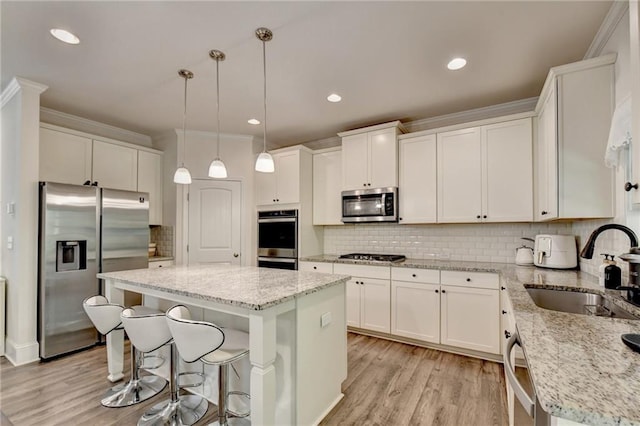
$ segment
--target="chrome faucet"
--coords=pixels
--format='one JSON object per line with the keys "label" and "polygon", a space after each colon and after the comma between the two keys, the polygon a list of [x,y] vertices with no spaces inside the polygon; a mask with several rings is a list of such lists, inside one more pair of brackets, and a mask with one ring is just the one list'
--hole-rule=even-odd
{"label": "chrome faucet", "polygon": [[584,247],[580,253],[580,257],[588,259],[592,259],[595,246],[595,242],[598,236],[603,232],[610,229],[616,229],[625,233],[630,238],[630,252],[617,256],[621,259],[629,263],[629,285],[625,286],[617,287],[617,290],[627,290],[627,300],[632,303],[640,305],[640,288],[639,284],[640,270],[640,247],[638,247],[638,237],[631,229],[623,225],[617,224],[606,224],[593,231]]}

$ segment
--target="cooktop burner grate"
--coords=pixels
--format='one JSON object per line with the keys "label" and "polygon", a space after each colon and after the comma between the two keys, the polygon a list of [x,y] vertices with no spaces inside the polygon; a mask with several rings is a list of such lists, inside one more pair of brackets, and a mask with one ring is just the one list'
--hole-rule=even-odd
{"label": "cooktop burner grate", "polygon": [[407,256],[401,255],[375,254],[356,253],[352,253],[339,256],[340,259],[360,260],[365,261],[393,262],[401,262],[405,260]]}

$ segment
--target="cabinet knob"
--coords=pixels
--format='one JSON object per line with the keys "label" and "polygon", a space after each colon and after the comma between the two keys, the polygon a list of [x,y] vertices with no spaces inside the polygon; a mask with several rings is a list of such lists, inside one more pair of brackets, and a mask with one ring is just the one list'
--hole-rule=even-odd
{"label": "cabinet knob", "polygon": [[276,200],[274,199],[272,199],[272,202],[276,202]]}
{"label": "cabinet knob", "polygon": [[276,202],[279,202],[279,199],[276,199]]}
{"label": "cabinet knob", "polygon": [[313,266],[313,269],[316,270],[317,268],[317,266]]}
{"label": "cabinet knob", "polygon": [[401,217],[399,217],[398,220],[401,221],[404,219]]}
{"label": "cabinet knob", "polygon": [[91,185],[91,181],[90,180],[86,180],[83,184],[85,186],[89,186]]}
{"label": "cabinet knob", "polygon": [[416,274],[412,274],[412,277],[416,278],[414,277],[418,276]]}
{"label": "cabinet knob", "polygon": [[437,289],[436,288],[435,293],[439,293],[439,290]]}
{"label": "cabinet knob", "polygon": [[504,334],[506,339],[507,339],[511,337],[511,333],[507,330],[504,330]]}
{"label": "cabinet knob", "polygon": [[481,215],[477,215],[477,219],[480,219],[481,217]]}
{"label": "cabinet knob", "polygon": [[486,219],[487,217],[487,215],[483,215],[483,218]]}
{"label": "cabinet knob", "polygon": [[95,181],[91,183],[91,186],[96,186],[97,188],[98,184],[98,181]]}
{"label": "cabinet knob", "polygon": [[501,290],[506,290],[506,287],[502,286],[501,285]]}
{"label": "cabinet knob", "polygon": [[502,314],[504,315],[508,313],[507,312],[506,310],[502,310]]}
{"label": "cabinet knob", "polygon": [[541,215],[546,215],[549,213],[547,211],[543,211],[542,210]]}
{"label": "cabinet knob", "polygon": [[467,283],[468,282],[471,282],[471,278],[466,278]]}
{"label": "cabinet knob", "polygon": [[368,185],[366,183],[362,183],[364,184],[362,185],[366,187]]}
{"label": "cabinet knob", "polygon": [[371,183],[368,183],[368,186],[371,186]]}
{"label": "cabinet knob", "polygon": [[631,189],[633,189],[637,190],[638,188],[638,183],[632,184],[630,183],[632,182],[626,182],[624,186],[624,190],[627,192],[631,191]]}
{"label": "cabinet knob", "polygon": [[163,267],[163,265],[158,265],[158,269],[159,268]]}
{"label": "cabinet knob", "polygon": [[443,294],[447,292],[443,289],[442,292]]}
{"label": "cabinet knob", "polygon": [[233,253],[233,257],[235,258],[239,257],[239,253]]}

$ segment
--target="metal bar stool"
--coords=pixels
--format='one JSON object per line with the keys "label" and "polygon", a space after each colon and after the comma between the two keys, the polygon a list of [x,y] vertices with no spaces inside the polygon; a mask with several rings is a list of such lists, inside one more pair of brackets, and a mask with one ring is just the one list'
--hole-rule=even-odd
{"label": "metal bar stool", "polygon": [[191,314],[187,307],[179,305],[168,310],[166,314],[168,325],[175,344],[183,360],[189,363],[200,360],[205,364],[218,366],[218,421],[213,424],[228,425],[228,418],[243,418],[249,416],[250,412],[242,413],[236,413],[228,409],[228,396],[234,394],[249,397],[248,393],[240,392],[228,392],[228,374],[231,363],[249,355],[249,333],[229,328],[221,328],[211,323],[191,320]]}
{"label": "metal bar stool", "polygon": [[[139,374],[142,367],[143,356],[137,349],[131,346],[131,376],[128,382],[114,386],[107,391],[100,403],[104,406],[114,408],[124,407],[136,404],[155,396],[165,388],[167,381],[161,377],[153,375],[146,376],[141,378]],[[112,331],[122,329],[120,316],[125,307],[110,303],[105,296],[96,295],[83,300],[83,308],[96,328],[101,334],[106,335]],[[147,312],[157,311],[141,306],[135,308]]]}
{"label": "metal bar stool", "polygon": [[141,426],[161,425],[182,426],[192,425],[204,416],[208,408],[208,400],[196,395],[179,395],[179,388],[177,366],[178,368],[178,354],[171,336],[164,313],[140,315],[133,309],[124,309],[121,314],[121,320],[132,344],[139,350],[143,352],[149,352],[157,349],[169,343],[171,354],[169,386],[170,390],[170,399],[166,400],[155,405],[141,416],[137,424]]}

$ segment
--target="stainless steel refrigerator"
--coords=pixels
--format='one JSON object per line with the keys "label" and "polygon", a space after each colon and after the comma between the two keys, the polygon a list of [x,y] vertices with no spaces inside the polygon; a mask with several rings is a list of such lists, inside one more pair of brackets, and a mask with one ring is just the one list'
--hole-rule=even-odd
{"label": "stainless steel refrigerator", "polygon": [[148,267],[149,217],[148,194],[87,186],[72,185],[49,182],[40,182],[38,300],[38,332],[41,358],[46,359],[95,345],[101,339],[82,307],[84,298],[103,293],[103,286],[96,277],[97,273]]}

